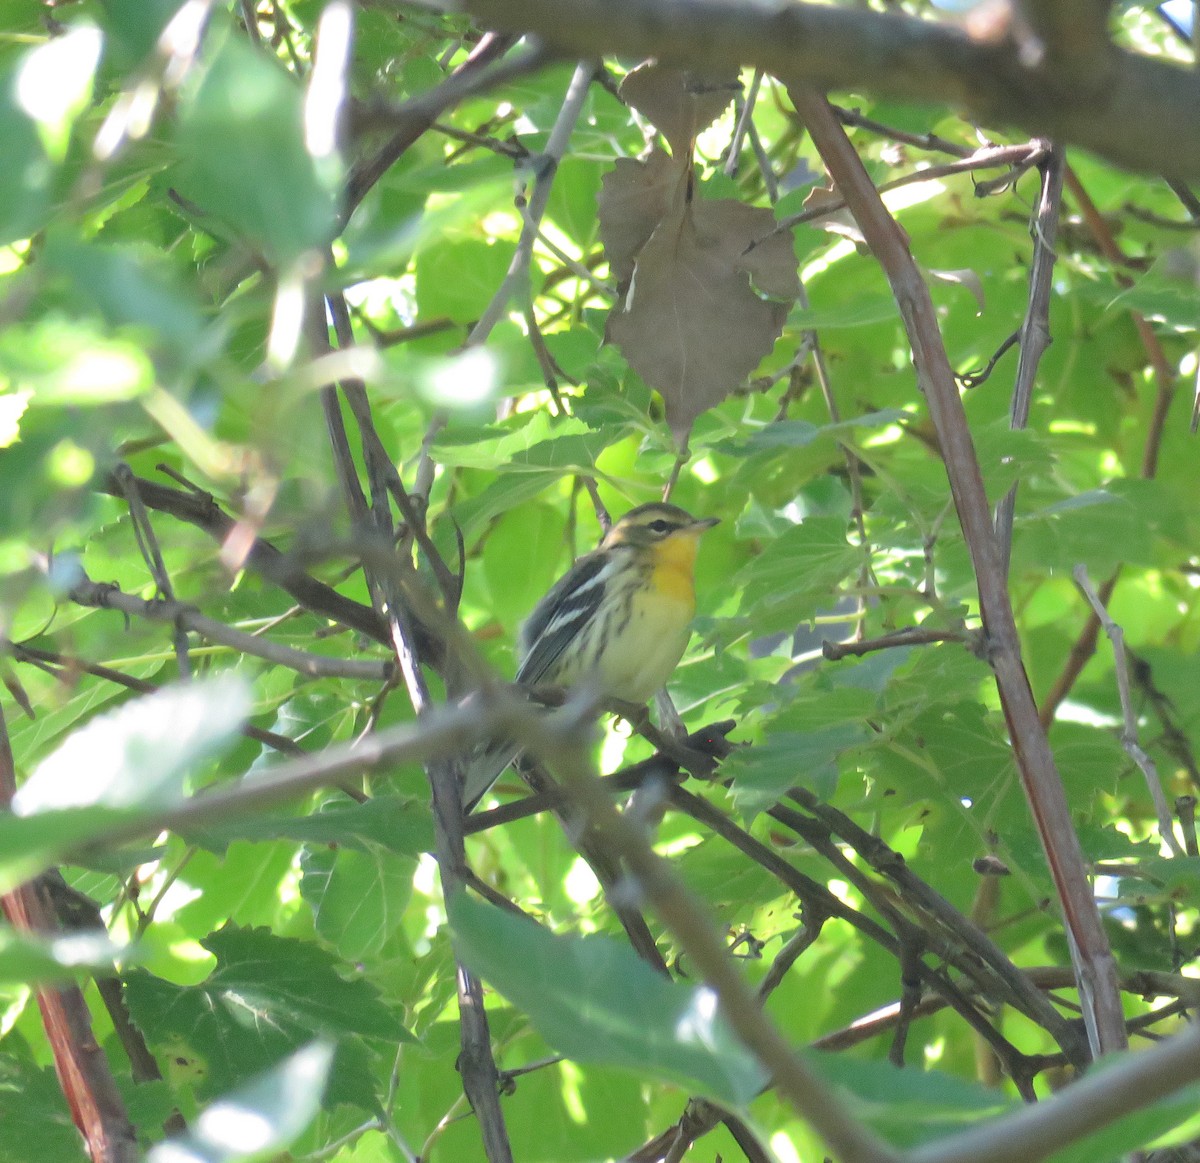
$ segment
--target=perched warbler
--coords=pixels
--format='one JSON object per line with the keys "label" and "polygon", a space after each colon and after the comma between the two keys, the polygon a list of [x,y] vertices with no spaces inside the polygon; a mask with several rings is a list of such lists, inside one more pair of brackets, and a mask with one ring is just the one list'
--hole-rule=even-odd
{"label": "perched warbler", "polygon": [[[521,629],[518,642],[519,662],[515,680],[525,687],[570,687],[585,681],[593,683],[602,698],[643,704],[664,686],[680,660],[688,642],[695,603],[693,567],[701,534],[718,522],[716,518],[696,519],[678,506],[652,502],[629,511],[613,525],[597,549],[579,558],[543,597]],[[512,747],[502,751],[494,748],[469,766],[464,785],[464,804],[469,811],[516,756]]]}

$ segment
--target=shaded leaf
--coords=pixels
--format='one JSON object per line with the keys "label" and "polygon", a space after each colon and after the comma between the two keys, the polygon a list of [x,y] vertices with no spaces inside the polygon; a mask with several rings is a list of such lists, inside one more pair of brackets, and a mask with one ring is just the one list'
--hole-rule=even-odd
{"label": "shaded leaf", "polygon": [[395,930],[401,927],[405,910],[411,897],[416,858],[400,859],[388,851],[372,846],[359,851],[330,846],[322,848],[307,847],[301,857],[300,893],[312,910],[317,932],[348,961],[359,962],[378,953]]}
{"label": "shaded leaf", "polygon": [[464,961],[528,1015],[548,1042],[564,1055],[583,1062],[604,1062],[652,1074],[741,1108],[762,1088],[766,1076],[754,1058],[734,1037],[717,1011],[715,994],[706,987],[690,987],[664,979],[626,947],[606,937],[558,937],[536,925],[460,894],[448,904],[457,946]]}
{"label": "shaded leaf", "polygon": [[94,971],[110,974],[114,973],[113,965],[118,958],[127,959],[130,951],[114,944],[104,932],[91,933],[82,931],[53,937],[42,937],[0,928],[0,983],[15,983],[68,979],[83,971]]}
{"label": "shaded leaf", "polygon": [[824,799],[832,797],[837,785],[837,759],[845,751],[868,741],[872,734],[864,723],[842,723],[802,732],[773,732],[761,743],[737,750],[722,763],[722,774],[733,781],[733,800],[742,816],[748,819],[778,802],[792,787],[803,786]]}
{"label": "shaded leaf", "polygon": [[410,1040],[411,1036],[369,983],[341,975],[350,968],[314,943],[277,936],[264,929],[243,929],[229,924],[199,943],[217,957],[217,966],[206,980],[195,986],[179,986],[138,970],[126,979],[125,995],[134,1019],[152,1046],[170,1047],[192,1063],[198,1078],[196,1093],[204,1099],[238,1087],[318,1036],[338,1042],[337,1063],[329,1100],[350,1102],[367,1110],[375,1110],[375,1088],[361,1039]]}
{"label": "shaded leaf", "polygon": [[325,804],[319,812],[303,816],[261,814],[207,825],[198,829],[187,828],[182,832],[189,841],[219,851],[235,840],[270,841],[285,839],[328,844],[365,851],[378,847],[399,855],[413,855],[432,849],[433,827],[429,807],[398,796],[376,796],[360,804]]}
{"label": "shaded leaf", "polygon": [[263,248],[274,261],[285,264],[330,240],[335,220],[334,188],[337,177],[308,154],[305,142],[302,93],[297,85],[276,61],[237,35],[214,36],[214,47],[195,78],[189,78],[181,105],[176,140],[181,158],[178,176],[180,191],[204,213],[212,214]]}

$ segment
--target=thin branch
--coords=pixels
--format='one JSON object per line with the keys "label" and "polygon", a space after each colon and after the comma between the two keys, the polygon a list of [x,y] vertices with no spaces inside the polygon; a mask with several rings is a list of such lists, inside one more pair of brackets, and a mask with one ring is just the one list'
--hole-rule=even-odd
{"label": "thin branch", "polygon": [[1077,565],[1072,573],[1074,578],[1104,629],[1112,645],[1118,693],[1123,717],[1121,739],[1124,749],[1141,772],[1147,784],[1158,820],[1160,836],[1175,856],[1182,857],[1185,853],[1175,834],[1170,811],[1155,765],[1138,742],[1137,720],[1133,708],[1123,630],[1112,618],[1092,586],[1085,566]]}
{"label": "thin branch", "polygon": [[[1143,479],[1153,479],[1156,475],[1166,416],[1176,392],[1176,374],[1153,327],[1138,310],[1130,308],[1129,315],[1155,377],[1156,393],[1142,456],[1141,475]],[[1134,281],[1122,268],[1127,261],[1116,241],[1108,224],[1071,167],[1064,169],[1064,181],[1102,255],[1113,266],[1113,278],[1121,287],[1131,287]],[[1084,627],[1072,647],[1065,665],[1041,704],[1039,716],[1044,726],[1052,722],[1058,707],[1071,691],[1085,664],[1095,651],[1100,628],[1100,620],[1091,612]],[[1100,585],[1099,595],[1104,605],[1108,605],[1120,574],[1120,567]]]}
{"label": "thin branch", "polygon": [[[574,716],[528,721],[523,741],[555,770],[596,829],[609,839],[640,888],[720,1000],[721,1011],[737,1036],[766,1068],[778,1093],[812,1125],[843,1163],[888,1163],[899,1158],[887,1145],[849,1115],[837,1093],[820,1076],[795,1055],[785,1039],[764,1013],[757,998],[729,957],[725,942],[704,907],[673,873],[669,864],[654,852],[641,826],[617,812],[591,769],[591,763],[580,744],[580,733]],[[587,714],[590,708],[577,703],[576,714]]]}
{"label": "thin branch", "polygon": [[[134,1163],[140,1156],[135,1133],[107,1061],[92,1029],[90,1013],[78,985],[73,983],[56,986],[38,986],[35,992],[59,1083],[71,1115],[87,1147],[92,1163]],[[59,925],[45,883],[35,879],[0,897],[0,907],[14,931],[34,935],[52,933]],[[16,789],[15,765],[4,715],[0,709],[0,809],[6,812]]]}
{"label": "thin branch", "polygon": [[[1042,180],[1039,198],[1031,228],[1034,244],[1026,312],[1020,330],[1020,352],[1010,411],[1010,429],[1022,430],[1027,426],[1035,380],[1042,356],[1050,344],[1049,311],[1053,272],[1056,256],[1055,247],[1063,186],[1064,154],[1060,146],[1049,149],[1040,167]],[[1018,483],[1014,482],[996,507],[995,528],[1001,569],[1007,576],[1010,562],[1013,527]]]}
{"label": "thin branch", "polygon": [[549,135],[545,150],[533,160],[535,174],[532,190],[523,217],[522,231],[505,277],[468,336],[465,346],[470,347],[483,344],[503,315],[514,295],[524,300],[529,297],[529,274],[533,251],[557,170],[565,154],[570,136],[579,117],[596,69],[595,62],[581,61],[576,67],[565,93],[562,106]]}
{"label": "thin branch", "polygon": [[[159,686],[104,665],[90,662],[74,656],[67,656],[36,648],[26,643],[12,643],[0,638],[0,650],[9,651],[15,659],[38,667],[68,687],[74,685],[79,673],[88,674],[119,686],[145,694],[154,693]],[[242,728],[242,734],[285,754],[298,755],[306,754],[304,749],[286,736],[248,724]]]}
{"label": "thin branch", "polygon": [[[257,538],[244,559],[244,566],[282,588],[307,610],[386,644],[386,630],[372,608],[347,598],[306,574],[294,560],[265,539]],[[203,530],[219,543],[223,543],[238,523],[220,508],[210,494],[174,489],[140,478],[135,478],[140,496],[147,507],[168,513]],[[121,498],[124,492],[111,476],[100,481],[99,489]],[[437,648],[431,640],[426,646],[431,652]]]}
{"label": "thin branch", "polygon": [[860,657],[876,651],[914,645],[921,645],[949,641],[968,642],[972,636],[964,629],[939,630],[922,626],[898,630],[879,638],[854,642],[836,642],[825,640],[822,644],[822,656],[828,660],[834,661],[849,657]]}
{"label": "thin branch", "polygon": [[365,111],[364,120],[382,123],[390,130],[390,136],[383,146],[355,166],[348,180],[344,214],[347,219],[369,191],[389,168],[420,138],[447,109],[469,97],[529,74],[544,65],[549,57],[537,44],[508,61],[499,61],[518,38],[490,33],[485,35],[455,72],[437,86],[400,106]]}
{"label": "thin branch", "polygon": [[[958,161],[922,167],[881,184],[877,191],[882,194],[911,185],[989,168],[1006,167],[1023,170],[1038,163],[1045,153],[1046,146],[1041,142],[1035,141],[1016,145],[982,147]],[[819,205],[781,220],[766,238],[791,230],[796,226],[814,221],[845,209],[848,204],[844,197],[822,199]],[[1006,174],[1003,180],[1006,185],[1012,179]],[[759,244],[757,240],[748,250]]]}
{"label": "thin branch", "polygon": [[72,601],[83,607],[116,609],[126,614],[168,624],[182,630],[195,632],[207,640],[312,677],[336,677],[386,681],[391,673],[391,664],[380,661],[334,658],[303,651],[241,631],[202,614],[186,603],[164,599],[144,599],[123,592],[115,586],[85,579],[70,589],[69,596]]}

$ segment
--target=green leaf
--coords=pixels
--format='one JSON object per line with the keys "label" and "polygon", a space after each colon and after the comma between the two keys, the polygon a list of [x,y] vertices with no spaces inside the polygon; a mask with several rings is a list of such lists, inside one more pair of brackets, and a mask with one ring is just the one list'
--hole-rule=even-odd
{"label": "green leaf", "polygon": [[229,924],[199,943],[217,958],[217,966],[205,981],[195,986],[178,986],[138,970],[127,977],[125,992],[132,1016],[152,1046],[173,1047],[194,1064],[199,1076],[195,1092],[204,1099],[238,1087],[318,1036],[338,1043],[338,1056],[328,1101],[350,1102],[368,1111],[376,1108],[376,1085],[372,1079],[363,1040],[408,1041],[412,1037],[367,981],[350,976],[352,969],[312,942],[279,937],[264,929],[242,929]]}
{"label": "green leaf", "polygon": [[273,1069],[210,1104],[195,1121],[195,1129],[182,1139],[169,1141],[151,1149],[147,1163],[241,1163],[278,1157],[279,1152],[293,1143],[317,1115],[333,1062],[333,1046],[317,1041],[297,1051]]}
{"label": "green leaf", "polygon": [[606,937],[558,937],[530,922],[460,895],[447,905],[458,949],[465,962],[526,1013],[549,1043],[562,1054],[582,1062],[601,1062],[646,1072],[741,1109],[764,1085],[765,1075],[753,1056],[736,1040],[717,1011],[715,995],[706,987],[691,987],[665,980],[627,948]]}
{"label": "green leaf", "polygon": [[233,674],[221,677],[179,684],[127,702],[114,711],[97,717],[75,732],[43,762],[13,798],[13,811],[22,816],[67,807],[153,808],[178,803],[183,799],[185,778],[204,761],[224,749],[235,737],[252,707],[251,694],[246,682]]}
{"label": "green leaf", "polygon": [[934,1070],[899,1069],[885,1062],[867,1062],[829,1054],[810,1054],[805,1057],[827,1080],[848,1096],[849,1110],[895,1146],[905,1148],[928,1142],[1002,1112],[1015,1109],[1016,1104],[1002,1093]]}
{"label": "green leaf", "polygon": [[862,550],[848,543],[845,521],[838,517],[813,517],[786,530],[767,544],[763,552],[742,571],[737,580],[742,588],[740,611],[755,618],[755,629],[759,634],[794,627],[796,623],[835,603],[837,588],[861,566]]}
{"label": "green leaf", "polygon": [[145,813],[136,809],[120,810],[102,807],[41,811],[26,818],[0,812],[0,892],[6,892],[52,867],[73,850],[103,840],[108,829],[122,827],[143,817]]}
{"label": "green leaf", "polygon": [[[55,274],[69,287],[69,300],[84,311],[95,311],[110,327],[131,329],[151,349],[170,354],[176,366],[189,366],[199,361],[216,346],[204,338],[205,323],[197,302],[177,281],[173,273],[156,254],[133,247],[118,247],[79,241],[61,233],[53,233],[45,245],[46,270]],[[106,358],[103,348],[90,356],[94,362]]]}
{"label": "green leaf", "polygon": [[852,303],[825,308],[793,308],[788,315],[787,326],[790,331],[823,330],[858,327],[896,319],[899,314],[894,298],[889,295],[863,296]]}
{"label": "green leaf", "polygon": [[309,154],[305,138],[303,96],[294,81],[268,54],[251,46],[246,39],[228,30],[224,35],[210,35],[210,45],[202,64],[185,87],[176,130],[176,143],[180,156],[178,183],[182,195],[197,206],[201,215],[212,215],[264,249],[272,261],[285,266],[308,251],[330,242],[336,215],[334,192],[340,174]]}
{"label": "green leaf", "polygon": [[17,88],[20,69],[10,67],[0,72],[0,147],[6,162],[0,169],[0,245],[30,236],[41,224],[48,209],[56,169],[47,155],[35,125],[18,101]]}
{"label": "green leaf", "polygon": [[83,1158],[79,1134],[73,1123],[52,1066],[39,1066],[35,1061],[28,1045],[16,1031],[10,1031],[4,1038],[5,1051],[0,1054],[0,1155],[9,1163],[44,1163],[48,1160],[74,1160]]}
{"label": "green leaf", "polygon": [[312,910],[317,932],[349,962],[361,962],[379,953],[393,933],[402,926],[404,914],[411,897],[416,858],[401,859],[384,849],[372,847],[359,851],[331,847],[306,848],[301,857],[300,893]]}
{"label": "green leaf", "polygon": [[734,781],[733,798],[739,812],[748,819],[779,801],[791,787],[803,786],[825,799],[831,798],[837,786],[837,759],[844,752],[867,742],[872,734],[863,723],[844,723],[802,732],[773,732],[761,743],[737,750],[722,765],[722,774]]}

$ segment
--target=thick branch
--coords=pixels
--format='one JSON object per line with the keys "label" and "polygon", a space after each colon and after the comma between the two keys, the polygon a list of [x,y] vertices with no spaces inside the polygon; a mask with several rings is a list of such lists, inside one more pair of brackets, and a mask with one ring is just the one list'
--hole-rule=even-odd
{"label": "thick branch", "polygon": [[964,27],[853,7],[754,0],[467,0],[467,9],[486,26],[537,34],[555,47],[576,57],[605,53],[655,57],[696,70],[716,70],[734,65],[752,66],[824,89],[852,89],[894,99],[943,103],[958,107],[985,124],[1018,126],[1029,133],[1083,146],[1121,165],[1186,179],[1200,177],[1200,87],[1187,70],[1115,48],[1093,30],[1079,50],[1066,54],[1072,67],[1065,70],[1061,52],[1029,53],[1029,38],[1012,33],[999,40],[973,39]]}

